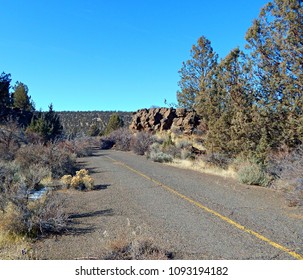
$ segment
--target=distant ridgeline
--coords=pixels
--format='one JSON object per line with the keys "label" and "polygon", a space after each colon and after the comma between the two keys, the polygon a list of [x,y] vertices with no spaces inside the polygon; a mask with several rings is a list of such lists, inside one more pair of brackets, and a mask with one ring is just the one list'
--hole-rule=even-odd
{"label": "distant ridgeline", "polygon": [[131,122],[132,116],[132,112],[114,111],[63,111],[59,112],[55,112],[58,114],[65,133],[67,136],[69,135],[73,136],[78,134],[82,134],[89,135],[93,129],[97,129],[101,132],[104,130],[112,114],[118,114],[123,121],[124,122],[124,126],[128,127]]}

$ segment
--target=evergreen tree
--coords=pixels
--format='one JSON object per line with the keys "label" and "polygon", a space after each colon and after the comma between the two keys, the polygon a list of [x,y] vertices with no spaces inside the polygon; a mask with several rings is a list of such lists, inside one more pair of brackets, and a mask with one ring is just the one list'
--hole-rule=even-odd
{"label": "evergreen tree", "polygon": [[217,63],[218,56],[213,50],[211,46],[211,42],[203,36],[198,39],[197,44],[192,46],[190,53],[191,58],[185,62],[184,61],[182,67],[179,71],[180,77],[181,79],[178,84],[181,90],[177,92],[178,105],[185,108],[190,109],[195,109],[196,105],[196,97],[201,91],[203,92],[207,87],[209,83],[209,72],[216,67]]}
{"label": "evergreen tree", "polygon": [[6,74],[3,72],[0,76],[0,110],[4,110],[4,109],[9,107],[10,105],[10,95],[9,91],[11,79],[11,75],[10,74]]}
{"label": "evergreen tree", "polygon": [[45,113],[40,112],[38,116],[33,118],[31,123],[27,129],[28,131],[38,133],[43,139],[44,143],[48,142],[49,141],[53,141],[62,135],[63,129],[62,125],[61,124],[59,116],[54,112],[52,104],[50,104],[49,109],[49,111]]}
{"label": "evergreen tree", "polygon": [[237,48],[229,53],[220,63],[214,71],[211,86],[199,97],[204,101],[199,103],[199,112],[207,126],[208,130],[206,145],[213,151],[226,153],[234,155],[251,148],[253,139],[251,137],[253,129],[252,116],[252,112],[254,96],[252,87],[250,83],[249,74],[249,65],[243,53]]}
{"label": "evergreen tree", "polygon": [[24,84],[20,82],[17,82],[13,89],[14,90],[12,94],[12,103],[14,108],[18,108],[25,111],[33,111],[34,109],[32,102],[31,103],[31,98],[28,94],[28,87]]}
{"label": "evergreen tree", "polygon": [[119,128],[123,127],[124,124],[122,119],[120,118],[118,114],[114,113],[110,116],[110,117],[109,121],[105,129],[104,134],[107,135],[111,133],[113,131],[118,129]]}
{"label": "evergreen tree", "polygon": [[303,13],[302,0],[275,0],[270,2],[261,10],[260,14],[246,34],[247,43],[247,48],[251,50],[251,55],[254,65],[255,88],[257,93],[258,108],[263,111],[262,115],[266,120],[266,132],[268,141],[271,148],[276,148],[284,144],[290,147],[294,147],[302,142],[303,109]]}
{"label": "evergreen tree", "polygon": [[94,137],[99,135],[101,131],[100,132],[100,128],[96,125],[98,124],[93,123],[95,124],[90,125],[90,126],[87,132],[87,135],[90,136]]}

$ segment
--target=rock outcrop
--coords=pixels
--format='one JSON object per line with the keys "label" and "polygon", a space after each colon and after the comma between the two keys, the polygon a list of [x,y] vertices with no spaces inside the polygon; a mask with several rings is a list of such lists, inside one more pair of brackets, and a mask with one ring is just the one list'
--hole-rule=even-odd
{"label": "rock outcrop", "polygon": [[197,127],[200,123],[200,119],[194,110],[188,110],[181,108],[176,109],[172,108],[153,108],[151,109],[143,109],[139,110],[133,114],[132,121],[130,125],[130,129],[135,132],[136,131],[145,131],[150,132],[171,130],[175,132],[179,132],[187,135],[192,134]]}

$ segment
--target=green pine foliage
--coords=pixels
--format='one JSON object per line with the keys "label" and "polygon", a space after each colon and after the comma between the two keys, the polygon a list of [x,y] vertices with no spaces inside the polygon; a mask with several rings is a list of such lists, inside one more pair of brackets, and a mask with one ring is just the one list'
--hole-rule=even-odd
{"label": "green pine foliage", "polygon": [[31,98],[28,94],[28,87],[24,84],[21,82],[17,82],[13,89],[14,90],[11,97],[12,97],[12,104],[14,108],[17,108],[26,111],[33,111],[34,109],[33,103],[31,102]]}
{"label": "green pine foliage", "polygon": [[245,54],[238,48],[234,49],[223,59],[217,64],[217,57],[210,46],[210,42],[204,37],[200,38],[197,45],[192,48],[190,60],[185,63],[180,71],[181,77],[179,84],[181,90],[177,94],[179,105],[196,109],[208,131],[206,136],[205,143],[209,151],[229,155],[233,157],[240,155],[256,158],[260,162],[266,162],[269,154],[282,147],[293,149],[301,145],[303,141],[303,54],[302,50],[303,34],[303,2],[299,0],[273,0],[264,7],[246,34],[247,50]]}
{"label": "green pine foliage", "polygon": [[190,53],[190,59],[183,63],[182,67],[179,71],[180,78],[181,78],[178,84],[181,90],[177,92],[177,98],[179,106],[187,109],[195,109],[196,101],[196,96],[207,87],[209,80],[209,73],[212,69],[216,67],[217,63],[218,56],[213,50],[211,46],[211,42],[203,36],[198,39],[197,44],[192,46]]}
{"label": "green pine foliage", "polygon": [[268,120],[267,125],[268,134],[271,148],[276,148],[284,144],[290,147],[294,147],[302,143],[302,132],[303,95],[303,55],[302,51],[303,31],[303,12],[302,1],[296,0],[276,0],[268,3],[262,10],[260,14],[246,34],[247,47],[250,51],[252,59],[254,63],[254,70],[253,74],[256,82],[255,86],[257,90],[257,99],[259,107],[264,117]]}
{"label": "green pine foliage", "polygon": [[53,141],[60,137],[61,136],[63,132],[63,128],[61,124],[59,116],[54,112],[52,104],[50,104],[49,109],[49,111],[43,114],[41,111],[38,116],[39,117],[33,117],[32,121],[28,127],[27,130],[28,132],[32,132],[36,133],[41,136],[44,142],[45,143],[49,141]]}
{"label": "green pine foliage", "polygon": [[11,75],[3,72],[0,76],[0,110],[4,110],[6,108],[10,106],[10,95],[9,91],[11,79]]}
{"label": "green pine foliage", "polygon": [[124,124],[123,121],[118,114],[114,113],[110,116],[110,117],[109,121],[105,129],[104,133],[105,135],[109,135],[112,132],[122,127],[123,127]]}

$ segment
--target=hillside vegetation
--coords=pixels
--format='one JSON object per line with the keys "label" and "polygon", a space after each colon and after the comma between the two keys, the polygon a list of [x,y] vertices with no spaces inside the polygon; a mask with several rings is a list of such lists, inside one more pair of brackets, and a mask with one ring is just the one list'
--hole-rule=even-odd
{"label": "hillside vegetation", "polygon": [[[208,155],[213,158],[217,158],[221,162],[239,165],[237,171],[242,182],[267,186],[291,189],[296,193],[297,200],[302,200],[303,194],[302,162],[303,122],[303,8],[302,0],[274,0],[265,5],[246,33],[246,49],[235,48],[224,58],[220,60],[208,39],[203,36],[199,38],[197,44],[193,45],[190,54],[190,59],[184,62],[179,72],[181,78],[179,83],[180,89],[177,94],[179,106],[196,110],[200,116],[202,125],[208,130],[202,142]],[[282,184],[277,183],[282,180]]]}
{"label": "hillside vegetation", "polygon": [[104,133],[107,125],[112,114],[118,114],[123,121],[124,125],[127,126],[129,125],[131,120],[132,114],[131,112],[113,111],[76,111],[78,112],[72,111],[59,111],[57,113],[60,118],[65,134],[69,136],[82,135],[96,136]]}

